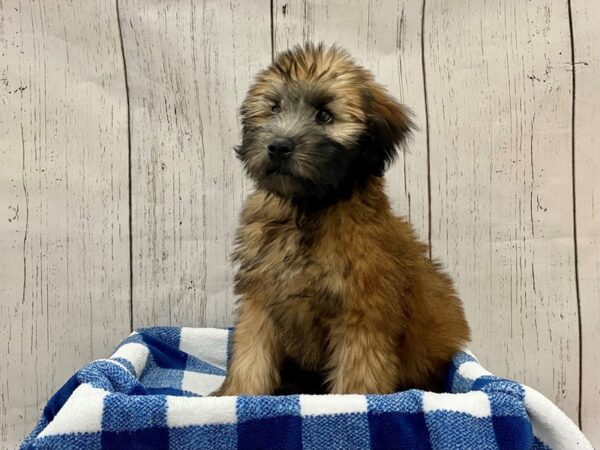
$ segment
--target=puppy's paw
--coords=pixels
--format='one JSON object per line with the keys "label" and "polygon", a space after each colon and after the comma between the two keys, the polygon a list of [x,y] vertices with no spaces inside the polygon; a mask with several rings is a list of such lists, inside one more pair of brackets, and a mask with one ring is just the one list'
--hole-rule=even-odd
{"label": "puppy's paw", "polygon": [[241,391],[238,388],[237,383],[232,383],[230,378],[226,377],[224,381],[220,387],[209,395],[215,397],[228,396],[232,396],[241,395]]}
{"label": "puppy's paw", "polygon": [[260,395],[248,386],[242,386],[237,383],[230,383],[227,378],[219,389],[208,395],[211,396],[218,397],[225,396],[229,396],[252,395]]}
{"label": "puppy's paw", "polygon": [[239,396],[243,395],[248,396],[269,395],[273,395],[273,392],[257,389],[255,386],[247,385],[242,386],[238,384],[230,383],[226,380],[220,388],[208,395],[213,397],[230,396]]}
{"label": "puppy's paw", "polygon": [[221,386],[220,388],[213,392],[208,395],[208,396],[215,397],[227,396],[236,395],[232,393],[228,393],[224,386]]}

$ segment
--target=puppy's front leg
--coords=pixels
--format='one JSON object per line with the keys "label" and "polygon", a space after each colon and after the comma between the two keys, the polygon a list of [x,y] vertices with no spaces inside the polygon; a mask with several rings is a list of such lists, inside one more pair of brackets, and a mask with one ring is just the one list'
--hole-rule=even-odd
{"label": "puppy's front leg", "polygon": [[272,321],[260,304],[252,299],[246,298],[241,301],[239,315],[233,335],[232,354],[226,378],[222,386],[213,395],[219,396],[234,395],[268,395],[273,393],[280,383],[280,365],[282,360],[281,349],[277,342]]}
{"label": "puppy's front leg", "polygon": [[329,362],[329,370],[328,381],[331,394],[381,394],[394,393],[396,386],[395,369],[399,363],[394,343],[389,334],[384,332],[385,328],[382,324],[371,323],[367,320],[359,321],[342,320],[332,329],[331,344],[331,358]]}

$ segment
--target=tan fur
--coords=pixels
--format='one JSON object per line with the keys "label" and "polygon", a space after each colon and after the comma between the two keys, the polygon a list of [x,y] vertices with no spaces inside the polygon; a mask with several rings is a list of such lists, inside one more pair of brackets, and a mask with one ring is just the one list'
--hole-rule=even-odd
{"label": "tan fur", "polygon": [[[290,358],[306,369],[324,371],[330,393],[387,393],[410,388],[438,389],[450,357],[469,340],[469,329],[451,281],[427,256],[426,247],[418,242],[409,224],[393,215],[380,178],[370,177],[366,185],[351,196],[313,214],[302,214],[293,203],[259,189],[248,198],[242,213],[234,259],[239,265],[234,288],[240,296],[237,322],[233,337],[233,353],[225,383],[215,395],[273,394],[281,384],[280,367],[284,358]],[[395,143],[408,128],[410,122],[403,108],[386,94],[367,72],[349,63],[347,54],[330,53],[322,50],[301,52],[279,61],[268,71],[261,74],[243,107],[245,115],[261,122],[261,105],[272,84],[291,80],[318,84],[320,88],[344,91],[343,99],[330,107],[339,119],[340,133],[351,141],[373,116],[383,123]],[[357,81],[370,87],[371,97],[366,100],[356,92]]]}

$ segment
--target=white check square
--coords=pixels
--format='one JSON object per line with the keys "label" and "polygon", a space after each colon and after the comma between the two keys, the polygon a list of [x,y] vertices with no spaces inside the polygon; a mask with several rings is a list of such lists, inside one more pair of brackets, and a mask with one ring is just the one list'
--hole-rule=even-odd
{"label": "white check square", "polygon": [[225,377],[221,375],[217,375],[207,374],[189,371],[185,371],[183,375],[182,384],[182,389],[203,396],[207,395],[219,388],[224,381]]}
{"label": "white check square", "polygon": [[104,399],[108,394],[106,390],[95,388],[88,384],[80,384],[73,392],[69,398],[53,419],[39,435],[41,437],[62,434],[75,433],[98,432],[102,430],[102,423]]}
{"label": "white check square", "polygon": [[457,394],[424,392],[423,397],[423,409],[425,413],[437,411],[448,411],[464,413],[476,417],[483,418],[491,416],[491,408],[489,398],[484,392],[478,391],[472,391],[472,392]]}
{"label": "white check square", "polygon": [[236,412],[236,397],[206,397],[202,398],[171,396],[167,396],[167,425],[170,427],[179,427],[216,424],[231,424],[236,423],[237,419]]}
{"label": "white check square", "polygon": [[300,395],[299,399],[300,403],[301,416],[325,415],[359,413],[366,413],[368,409],[367,398],[363,395]]}

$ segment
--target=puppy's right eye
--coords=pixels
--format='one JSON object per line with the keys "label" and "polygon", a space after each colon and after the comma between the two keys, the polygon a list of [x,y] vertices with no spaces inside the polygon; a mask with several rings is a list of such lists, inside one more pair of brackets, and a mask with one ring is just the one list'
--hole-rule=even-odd
{"label": "puppy's right eye", "polygon": [[281,112],[281,106],[279,104],[275,104],[271,107],[271,111],[275,113],[277,113]]}
{"label": "puppy's right eye", "polygon": [[326,124],[330,124],[333,120],[333,116],[329,110],[325,109],[321,109],[317,112],[316,116],[316,120],[321,123]]}

